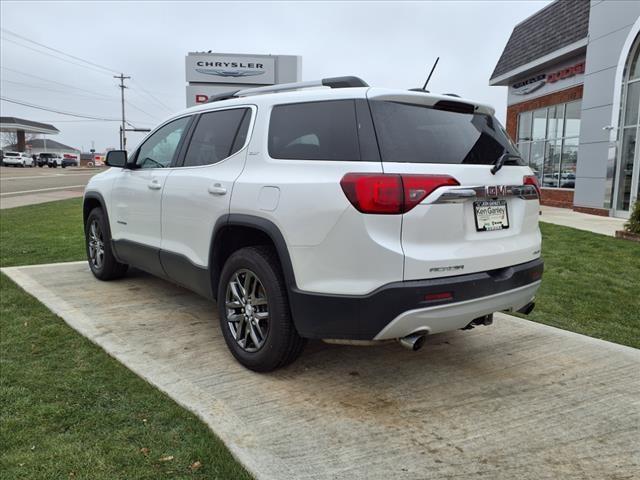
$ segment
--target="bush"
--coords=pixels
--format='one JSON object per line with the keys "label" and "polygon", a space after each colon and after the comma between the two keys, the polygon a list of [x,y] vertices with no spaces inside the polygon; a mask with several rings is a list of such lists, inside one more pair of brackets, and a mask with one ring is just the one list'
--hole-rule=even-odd
{"label": "bush", "polygon": [[640,235],[640,200],[636,200],[633,210],[628,222],[625,225],[625,231],[633,233]]}

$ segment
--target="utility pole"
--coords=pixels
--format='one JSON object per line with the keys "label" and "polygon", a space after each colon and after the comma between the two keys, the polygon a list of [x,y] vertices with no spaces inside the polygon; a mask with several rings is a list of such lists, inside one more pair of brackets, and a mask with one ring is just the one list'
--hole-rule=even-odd
{"label": "utility pole", "polygon": [[127,88],[124,83],[124,79],[130,79],[130,76],[125,76],[122,72],[119,76],[115,76],[112,78],[120,79],[121,99],[122,121],[120,128],[120,150],[126,150],[126,138],[125,129],[126,125],[125,116],[125,108],[124,89]]}

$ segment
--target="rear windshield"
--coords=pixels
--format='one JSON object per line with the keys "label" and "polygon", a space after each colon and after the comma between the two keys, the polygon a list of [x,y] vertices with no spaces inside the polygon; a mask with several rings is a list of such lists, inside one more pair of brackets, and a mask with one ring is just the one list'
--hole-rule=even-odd
{"label": "rear windshield", "polygon": [[8,152],[7,152],[3,155],[6,157],[17,157],[21,155],[20,153]]}
{"label": "rear windshield", "polygon": [[[505,152],[515,155],[519,155],[515,147],[508,138],[503,128],[495,118],[485,114],[463,113],[412,104],[387,101],[371,101],[371,106],[383,162],[435,163],[450,164],[493,164]],[[521,160],[511,158],[505,164],[525,165]]]}

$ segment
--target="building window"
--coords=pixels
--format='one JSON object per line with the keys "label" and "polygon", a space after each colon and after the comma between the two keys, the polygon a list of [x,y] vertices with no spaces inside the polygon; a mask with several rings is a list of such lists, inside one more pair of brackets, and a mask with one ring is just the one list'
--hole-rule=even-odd
{"label": "building window", "polygon": [[580,125],[581,100],[571,102],[520,113],[518,119],[518,148],[524,158],[537,176],[542,186],[549,188],[574,188]]}
{"label": "building window", "polygon": [[640,35],[635,40],[625,70],[623,88],[622,107],[620,122],[620,128],[618,129],[619,141],[617,165],[617,177],[615,186],[614,207],[617,215],[627,217],[633,204],[640,196],[640,147],[637,140],[640,135]]}

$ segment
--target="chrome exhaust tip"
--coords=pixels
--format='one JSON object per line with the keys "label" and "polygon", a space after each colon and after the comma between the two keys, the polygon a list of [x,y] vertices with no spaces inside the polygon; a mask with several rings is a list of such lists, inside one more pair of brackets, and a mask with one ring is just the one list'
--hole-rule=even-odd
{"label": "chrome exhaust tip", "polygon": [[417,351],[422,348],[426,338],[427,334],[424,332],[418,332],[406,336],[399,339],[400,345],[405,348],[412,351]]}

